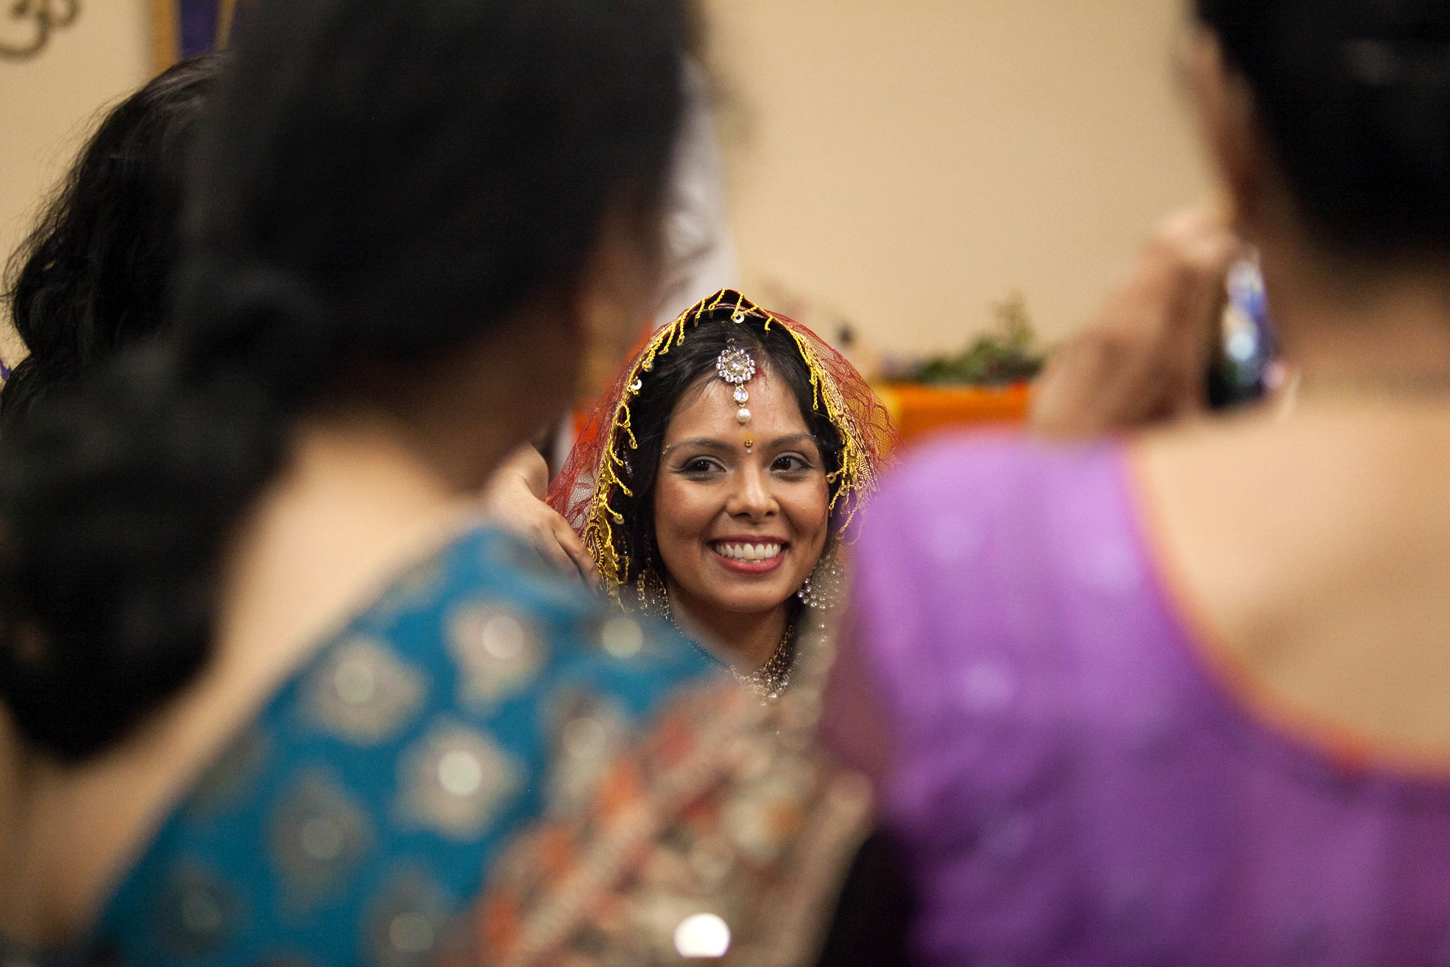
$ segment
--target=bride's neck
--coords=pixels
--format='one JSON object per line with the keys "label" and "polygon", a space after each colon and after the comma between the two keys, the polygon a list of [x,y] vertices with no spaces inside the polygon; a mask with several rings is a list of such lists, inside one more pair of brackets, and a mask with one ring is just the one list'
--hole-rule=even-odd
{"label": "bride's neck", "polygon": [[790,615],[790,600],[766,612],[745,614],[701,608],[672,583],[670,590],[671,617],[686,636],[711,646],[717,656],[728,662],[736,671],[748,674],[763,666],[777,650],[786,632]]}

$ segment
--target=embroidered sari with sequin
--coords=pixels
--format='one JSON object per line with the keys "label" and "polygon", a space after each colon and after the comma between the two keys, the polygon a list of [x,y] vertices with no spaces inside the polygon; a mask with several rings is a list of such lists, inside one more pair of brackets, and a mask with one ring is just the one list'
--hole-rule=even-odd
{"label": "embroidered sari with sequin", "polygon": [[796,683],[776,702],[764,703],[727,680],[688,691],[670,702],[640,744],[617,750],[587,795],[550,814],[514,841],[495,867],[458,949],[450,949],[437,967],[665,967],[701,957],[728,967],[806,967],[816,964],[849,866],[869,827],[872,797],[866,778],[843,769],[819,751],[814,742],[824,676],[834,654],[828,638],[808,641]]}

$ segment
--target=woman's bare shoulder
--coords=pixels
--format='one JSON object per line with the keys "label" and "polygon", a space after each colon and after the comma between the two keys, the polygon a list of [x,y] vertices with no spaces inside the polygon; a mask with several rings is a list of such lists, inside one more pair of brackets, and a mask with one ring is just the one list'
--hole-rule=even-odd
{"label": "woman's bare shoulder", "polygon": [[1441,658],[1440,630],[1450,621],[1450,600],[1442,593],[1450,578],[1450,420],[1432,414],[1328,408],[1287,419],[1247,418],[1146,435],[1136,440],[1130,453],[1136,498],[1158,561],[1203,647],[1214,649],[1273,700],[1377,743],[1450,753],[1450,715],[1440,711],[1444,688],[1450,685],[1450,658]]}

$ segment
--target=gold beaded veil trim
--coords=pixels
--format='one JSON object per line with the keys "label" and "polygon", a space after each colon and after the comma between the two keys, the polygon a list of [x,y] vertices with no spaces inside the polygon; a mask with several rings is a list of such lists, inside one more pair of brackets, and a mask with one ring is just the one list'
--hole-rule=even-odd
{"label": "gold beaded veil trim", "polygon": [[545,499],[569,521],[593,556],[606,588],[613,592],[637,576],[629,574],[629,560],[618,529],[625,519],[611,504],[617,493],[633,496],[622,476],[629,451],[639,448],[632,423],[631,404],[658,358],[683,342],[692,328],[707,320],[728,319],[742,324],[751,318],[762,321],[765,329],[777,324],[791,335],[810,373],[813,407],[824,412],[843,440],[839,467],[828,478],[835,488],[831,504],[833,536],[842,536],[862,501],[875,490],[877,479],[897,442],[896,432],[884,407],[853,365],[807,328],[783,316],[765,310],[735,290],[722,290],[697,304],[657,331],[627,363],[611,388],[591,414],[565,464]]}

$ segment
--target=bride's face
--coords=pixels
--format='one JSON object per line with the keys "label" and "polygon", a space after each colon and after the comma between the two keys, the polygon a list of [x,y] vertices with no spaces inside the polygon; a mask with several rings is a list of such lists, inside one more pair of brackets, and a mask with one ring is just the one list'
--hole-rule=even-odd
{"label": "bride's face", "polygon": [[821,456],[787,383],[765,364],[748,384],[751,421],[740,425],[731,386],[710,374],[685,392],[668,425],[656,483],[653,506],[656,540],[672,584],[671,593],[686,596],[692,614],[707,620],[711,612],[761,613],[781,606],[800,587],[821,556],[829,526],[828,486]]}

